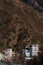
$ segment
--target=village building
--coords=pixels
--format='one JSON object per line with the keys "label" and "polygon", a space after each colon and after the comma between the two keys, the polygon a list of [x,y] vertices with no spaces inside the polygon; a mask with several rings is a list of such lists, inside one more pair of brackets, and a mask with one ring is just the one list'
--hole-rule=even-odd
{"label": "village building", "polygon": [[38,56],[39,49],[39,45],[37,44],[33,44],[32,47],[32,56]]}
{"label": "village building", "polygon": [[6,59],[10,60],[12,57],[13,52],[12,49],[8,49],[4,51],[4,55],[5,59]]}
{"label": "village building", "polygon": [[34,56],[38,56],[39,48],[39,44],[31,44],[29,48],[27,48],[23,49],[23,54],[25,55],[25,59],[30,59],[28,60],[33,59]]}

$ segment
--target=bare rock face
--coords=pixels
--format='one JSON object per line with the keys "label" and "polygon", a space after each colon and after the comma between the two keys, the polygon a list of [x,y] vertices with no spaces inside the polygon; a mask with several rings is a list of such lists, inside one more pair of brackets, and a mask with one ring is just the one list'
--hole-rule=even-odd
{"label": "bare rock face", "polygon": [[23,48],[24,46],[28,46],[26,45],[36,42],[34,43],[38,43],[39,40],[39,43],[42,47],[40,48],[43,48],[43,45],[42,46],[43,40],[43,15],[42,15],[38,12],[31,8],[32,7],[25,4],[18,0],[0,0],[0,49],[2,49],[10,46],[11,47],[13,48],[13,46],[17,45],[17,49],[19,50],[19,47]]}

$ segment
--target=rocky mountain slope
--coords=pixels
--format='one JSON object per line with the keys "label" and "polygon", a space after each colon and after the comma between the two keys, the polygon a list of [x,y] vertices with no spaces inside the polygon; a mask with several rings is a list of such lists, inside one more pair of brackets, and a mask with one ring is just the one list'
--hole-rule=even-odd
{"label": "rocky mountain slope", "polygon": [[0,49],[3,49],[7,47],[8,49],[8,47],[12,47],[13,48],[15,46],[17,46],[17,48],[19,51],[22,47],[23,48],[25,47],[23,46],[28,47],[28,44],[34,43],[38,43],[42,46],[40,46],[43,50],[43,14],[40,13],[32,8],[31,6],[27,5],[24,3],[18,0],[0,0]]}

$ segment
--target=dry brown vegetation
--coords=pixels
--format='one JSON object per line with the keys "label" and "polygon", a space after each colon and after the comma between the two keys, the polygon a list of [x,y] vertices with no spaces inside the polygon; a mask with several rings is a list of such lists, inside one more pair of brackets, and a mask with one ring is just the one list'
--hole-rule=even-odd
{"label": "dry brown vegetation", "polygon": [[12,47],[17,46],[16,48],[20,51],[22,47],[23,49],[25,45],[25,48],[27,46],[28,48],[28,44],[34,43],[35,42],[40,44],[42,49],[43,49],[43,14],[40,13],[32,8],[31,6],[27,5],[24,3],[17,0],[0,0],[0,48],[3,49],[10,46],[10,47],[14,48]]}

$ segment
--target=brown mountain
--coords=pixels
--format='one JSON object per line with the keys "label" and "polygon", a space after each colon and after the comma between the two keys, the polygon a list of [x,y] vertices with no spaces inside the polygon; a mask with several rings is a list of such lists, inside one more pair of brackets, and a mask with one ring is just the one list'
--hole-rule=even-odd
{"label": "brown mountain", "polygon": [[25,46],[26,47],[27,46],[28,48],[28,44],[35,43],[39,43],[41,48],[43,49],[43,14],[42,14],[35,10],[30,6],[18,0],[0,0],[0,48],[2,48],[2,49],[10,46],[10,47],[14,48],[12,47],[16,45],[17,46],[18,51],[19,49],[18,48],[20,48],[20,49],[24,47]]}

